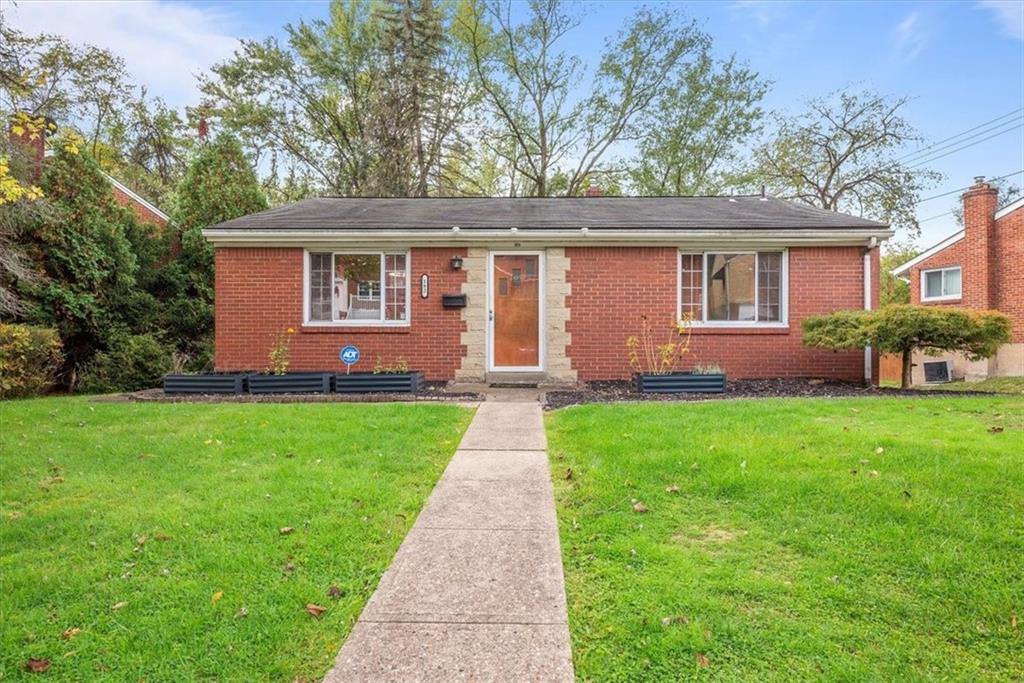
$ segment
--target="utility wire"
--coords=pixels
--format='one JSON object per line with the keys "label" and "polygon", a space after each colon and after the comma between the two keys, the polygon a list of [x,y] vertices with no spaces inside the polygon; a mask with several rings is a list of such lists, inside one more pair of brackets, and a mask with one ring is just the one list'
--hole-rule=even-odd
{"label": "utility wire", "polygon": [[1016,114],[1020,112],[1024,111],[1023,107],[1002,115],[991,120],[975,126],[954,135],[917,149],[902,156],[896,158],[895,161],[899,161],[918,156],[924,152],[944,143],[951,141],[964,135]]}
{"label": "utility wire", "polygon": [[[917,202],[918,205],[928,201],[944,197],[968,190],[972,186],[966,186],[922,199]],[[987,182],[993,182],[1014,176],[1019,174],[1024,173],[1024,169],[1018,171],[989,179]]]}
{"label": "utility wire", "polygon": [[922,155],[913,155],[908,158],[902,158],[899,160],[903,163],[914,161],[919,161],[927,157],[931,157],[936,154],[945,150],[981,136],[998,130],[1006,126],[1019,126],[1024,125],[1024,118],[1004,121],[992,126],[985,128],[965,137],[961,137],[955,141],[936,147]]}
{"label": "utility wire", "polygon": [[936,160],[977,145],[988,140],[1018,129],[1024,126],[1024,123],[1022,123],[988,136],[981,139],[938,155],[926,159],[917,163],[910,165],[909,168],[916,168],[922,165],[930,163]]}

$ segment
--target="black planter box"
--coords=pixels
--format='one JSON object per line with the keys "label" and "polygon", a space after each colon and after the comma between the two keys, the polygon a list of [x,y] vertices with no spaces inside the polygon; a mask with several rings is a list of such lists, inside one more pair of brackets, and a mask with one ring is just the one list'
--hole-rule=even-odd
{"label": "black planter box", "polygon": [[329,393],[331,385],[331,373],[313,372],[296,372],[279,375],[267,374],[251,374],[248,378],[249,391],[253,394],[302,393]]}
{"label": "black planter box", "polygon": [[411,372],[407,373],[356,373],[346,374],[338,373],[333,376],[332,389],[335,393],[371,393],[375,392],[398,393],[417,393],[423,383],[423,374],[419,372]]}
{"label": "black planter box", "polygon": [[163,382],[164,392],[168,394],[234,394],[243,393],[246,389],[247,374],[214,374],[183,375],[165,375]]}
{"label": "black planter box", "polygon": [[722,374],[697,374],[686,372],[677,372],[664,375],[654,375],[640,374],[636,375],[637,390],[642,393],[724,393],[726,376]]}

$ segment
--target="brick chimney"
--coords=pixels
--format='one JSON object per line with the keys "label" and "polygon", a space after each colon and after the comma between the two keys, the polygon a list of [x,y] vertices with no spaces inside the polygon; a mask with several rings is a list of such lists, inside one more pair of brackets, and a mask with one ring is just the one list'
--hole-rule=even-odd
{"label": "brick chimney", "polygon": [[12,171],[16,174],[23,173],[27,181],[33,184],[38,183],[41,177],[45,153],[45,140],[50,130],[52,122],[49,118],[34,117],[28,114],[11,115],[8,124],[8,136],[13,164]]}
{"label": "brick chimney", "polygon": [[585,197],[603,197],[604,193],[603,189],[599,186],[593,185],[589,185],[585,191]]}
{"label": "brick chimney", "polygon": [[987,183],[983,176],[977,176],[972,186],[962,195],[965,254],[963,303],[972,308],[991,308],[995,307],[996,227],[995,218],[998,190]]}

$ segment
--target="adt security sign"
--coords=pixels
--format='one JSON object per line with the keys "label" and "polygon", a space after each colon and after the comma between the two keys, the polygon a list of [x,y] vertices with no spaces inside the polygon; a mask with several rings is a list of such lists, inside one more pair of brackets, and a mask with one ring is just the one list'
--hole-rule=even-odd
{"label": "adt security sign", "polygon": [[358,348],[351,345],[346,346],[340,351],[339,356],[340,360],[346,365],[346,372],[350,371],[350,367],[359,361],[360,357],[360,352]]}

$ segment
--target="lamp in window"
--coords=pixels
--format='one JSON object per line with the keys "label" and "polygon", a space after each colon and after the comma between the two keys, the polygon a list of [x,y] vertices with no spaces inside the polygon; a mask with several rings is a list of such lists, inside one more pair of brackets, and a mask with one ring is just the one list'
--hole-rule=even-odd
{"label": "lamp in window", "polygon": [[457,271],[462,269],[463,263],[463,258],[459,255],[456,254],[451,257],[450,262],[451,269]]}

